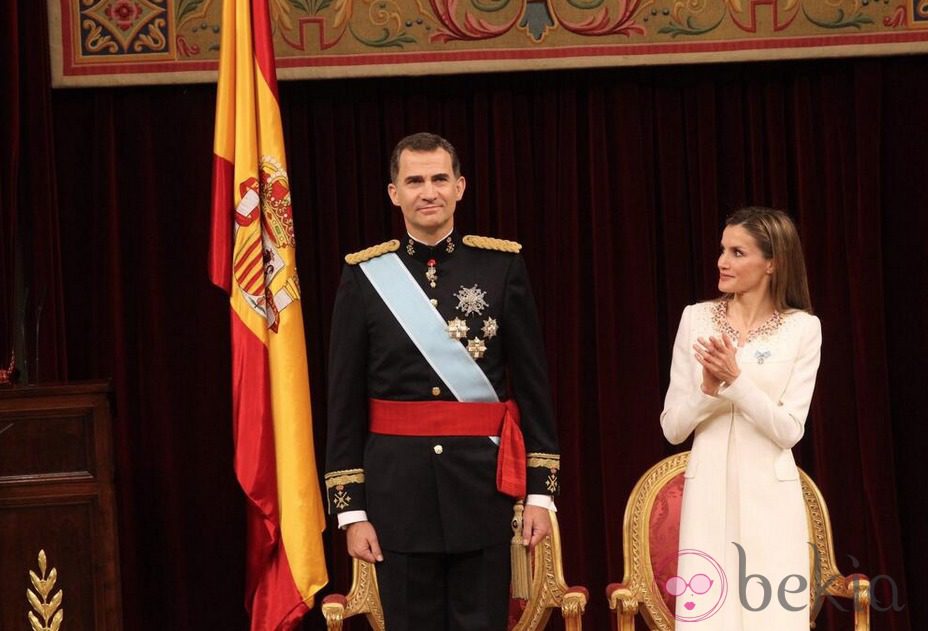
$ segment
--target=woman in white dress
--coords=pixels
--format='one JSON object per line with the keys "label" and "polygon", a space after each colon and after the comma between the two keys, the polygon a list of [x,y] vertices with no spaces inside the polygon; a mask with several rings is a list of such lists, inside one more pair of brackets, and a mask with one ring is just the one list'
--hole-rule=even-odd
{"label": "woman in white dress", "polygon": [[800,484],[791,449],[802,437],[820,360],[821,330],[819,320],[812,314],[802,250],[795,225],[783,211],[752,207],[737,211],[726,220],[718,262],[720,299],[685,307],[674,345],[670,383],[660,421],[665,437],[674,445],[695,434],[684,485],[677,575],[662,586],[676,598],[676,628],[689,630],[752,631],[789,631],[809,628],[809,539]]}

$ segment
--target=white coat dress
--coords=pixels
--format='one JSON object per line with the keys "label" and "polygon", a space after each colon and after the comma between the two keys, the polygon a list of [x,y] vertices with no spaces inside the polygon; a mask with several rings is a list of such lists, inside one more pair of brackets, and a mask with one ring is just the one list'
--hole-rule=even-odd
{"label": "white coat dress", "polygon": [[[674,345],[670,382],[660,422],[665,436],[674,445],[696,432],[686,472],[680,529],[678,571],[685,589],[676,599],[676,629],[691,631],[796,631],[809,629],[809,537],[799,479],[791,449],[802,437],[820,360],[821,330],[819,319],[801,310],[777,314],[750,335],[736,353],[741,375],[714,397],[701,392],[702,366],[695,360],[693,347],[699,337],[720,336],[724,332],[737,341],[737,335],[726,318],[726,301],[718,300],[685,307]],[[711,584],[703,577],[694,582],[701,595],[688,584],[697,573],[709,577]]]}

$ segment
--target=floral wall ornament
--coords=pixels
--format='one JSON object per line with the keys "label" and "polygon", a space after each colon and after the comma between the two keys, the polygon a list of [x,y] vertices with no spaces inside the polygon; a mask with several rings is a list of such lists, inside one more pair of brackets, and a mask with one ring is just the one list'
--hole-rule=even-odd
{"label": "floral wall ornament", "polygon": [[[824,50],[837,57],[928,52],[928,0],[579,0],[267,0],[281,79],[438,74],[547,68],[568,68],[733,61],[820,56]],[[116,84],[214,81],[219,53],[221,0],[49,0],[53,85],[79,86]]]}
{"label": "floral wall ornament", "polygon": [[[581,21],[569,21],[567,12],[563,10],[564,2],[553,2],[552,6],[556,20],[567,30],[574,34],[589,37],[598,37],[620,35],[627,37],[634,35],[644,35],[648,32],[643,25],[638,22],[636,18],[643,7],[650,3],[637,0],[621,1],[602,1],[584,2],[580,0],[568,0],[567,4],[575,9],[581,10],[584,16]],[[593,15],[589,15],[589,11],[594,11]]]}
{"label": "floral wall ornament", "polygon": [[141,14],[142,10],[141,6],[128,0],[118,0],[105,7],[104,14],[112,20],[118,27],[124,31],[128,31],[133,25]]}
{"label": "floral wall ornament", "polygon": [[543,41],[547,34],[555,28],[556,24],[546,1],[542,0],[529,0],[526,4],[522,17],[519,22],[518,27],[529,35],[535,42],[539,42]]}
{"label": "floral wall ornament", "polygon": [[[81,9],[82,25],[82,38],[85,50],[89,53],[112,54],[150,53],[165,50],[167,45],[167,0],[84,0],[84,4],[91,5]],[[185,3],[179,0],[182,10]]]}
{"label": "floral wall ornament", "polygon": [[45,550],[39,550],[38,561],[40,576],[30,569],[29,576],[33,587],[26,592],[27,599],[33,610],[26,614],[32,631],[59,631],[63,621],[64,615],[61,605],[63,598],[63,590],[60,589],[52,595],[57,579],[57,572],[56,567],[47,572],[47,561]]}

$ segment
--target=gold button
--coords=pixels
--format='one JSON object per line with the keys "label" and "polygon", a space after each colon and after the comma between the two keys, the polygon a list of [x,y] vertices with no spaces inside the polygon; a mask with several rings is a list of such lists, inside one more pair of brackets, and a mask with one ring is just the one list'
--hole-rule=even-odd
{"label": "gold button", "polygon": [[430,299],[430,303],[431,303],[433,307],[437,307],[438,303],[438,300],[433,298],[434,299]]}
{"label": "gold button", "polygon": [[441,395],[441,388],[437,387],[433,387],[431,391],[432,395],[436,397]]}
{"label": "gold button", "polygon": [[443,446],[439,444],[433,447],[433,450],[435,454],[439,455],[443,453]]}

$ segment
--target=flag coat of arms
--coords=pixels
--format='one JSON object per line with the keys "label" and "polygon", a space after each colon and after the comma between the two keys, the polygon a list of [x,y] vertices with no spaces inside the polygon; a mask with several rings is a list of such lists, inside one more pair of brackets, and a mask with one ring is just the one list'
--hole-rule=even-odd
{"label": "flag coat of arms", "polygon": [[325,523],[314,453],[309,383],[296,261],[293,221],[267,0],[225,0],[223,4],[220,64],[215,127],[210,275],[212,282],[229,293],[231,321],[233,421],[236,475],[247,499],[248,524],[246,598],[253,631],[292,629],[313,605],[314,595],[328,582],[321,536]]}

